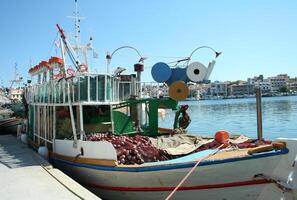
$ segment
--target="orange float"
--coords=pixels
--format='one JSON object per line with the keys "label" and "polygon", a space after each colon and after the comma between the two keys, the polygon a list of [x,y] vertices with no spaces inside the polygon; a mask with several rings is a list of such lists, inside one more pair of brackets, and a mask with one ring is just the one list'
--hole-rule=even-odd
{"label": "orange float", "polygon": [[186,99],[188,97],[189,91],[188,87],[184,81],[176,81],[170,85],[169,90],[169,96],[173,99],[177,101]]}
{"label": "orange float", "polygon": [[216,132],[215,135],[215,141],[222,144],[227,143],[228,143],[228,142],[230,138],[230,136],[229,132],[228,132],[224,130],[220,130]]}

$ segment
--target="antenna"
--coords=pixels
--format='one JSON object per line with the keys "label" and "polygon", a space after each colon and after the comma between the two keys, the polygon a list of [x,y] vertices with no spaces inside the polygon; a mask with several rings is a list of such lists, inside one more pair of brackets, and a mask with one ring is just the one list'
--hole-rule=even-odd
{"label": "antenna", "polygon": [[71,16],[68,16],[68,18],[70,18],[74,19],[74,23],[75,33],[74,37],[75,39],[75,45],[74,49],[77,51],[79,49],[80,43],[80,21],[81,19],[85,19],[84,17],[80,17],[79,15],[78,4],[77,0],[75,0],[75,11],[72,13],[75,15]]}
{"label": "antenna", "polygon": [[80,41],[80,20],[79,16],[78,7],[77,0],[75,0],[75,14],[74,12],[75,20],[75,34],[76,44],[78,45]]}
{"label": "antenna", "polygon": [[[77,65],[83,64],[87,66],[88,71],[90,71],[90,67],[88,61],[88,57],[87,55],[88,51],[93,50],[92,43],[92,38],[90,38],[90,42],[86,45],[84,45],[80,44],[80,32],[81,34],[80,27],[80,21],[81,19],[85,19],[84,17],[80,17],[79,14],[78,4],[77,0],[75,0],[75,7],[74,16],[68,16],[66,17],[74,19],[75,31],[74,40],[75,38],[75,44],[73,45],[66,39],[66,35],[63,29],[62,29],[57,25],[61,38],[66,46],[66,50],[67,50],[70,57],[75,66],[78,67]],[[84,62],[80,62],[80,57],[84,58]]]}

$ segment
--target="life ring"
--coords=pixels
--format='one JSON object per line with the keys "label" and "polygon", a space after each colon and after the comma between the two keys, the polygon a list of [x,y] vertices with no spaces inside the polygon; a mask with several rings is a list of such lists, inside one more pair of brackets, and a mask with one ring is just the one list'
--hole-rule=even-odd
{"label": "life ring", "polygon": [[88,71],[88,68],[86,64],[82,64],[79,66],[79,70],[80,72],[84,72]]}
{"label": "life ring", "polygon": [[75,72],[72,68],[68,68],[66,71],[69,76],[75,76]]}
{"label": "life ring", "polygon": [[55,79],[59,79],[64,77],[65,76],[61,73],[57,73],[59,74],[54,74],[53,77]]}

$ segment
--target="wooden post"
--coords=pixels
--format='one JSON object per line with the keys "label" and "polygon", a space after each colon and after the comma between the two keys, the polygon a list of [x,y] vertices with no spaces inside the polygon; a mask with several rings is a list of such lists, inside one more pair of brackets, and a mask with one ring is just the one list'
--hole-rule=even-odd
{"label": "wooden post", "polygon": [[259,87],[258,87],[254,90],[256,90],[256,99],[257,115],[257,136],[258,142],[259,144],[263,143],[263,139],[262,122],[262,116],[261,99],[261,91]]}

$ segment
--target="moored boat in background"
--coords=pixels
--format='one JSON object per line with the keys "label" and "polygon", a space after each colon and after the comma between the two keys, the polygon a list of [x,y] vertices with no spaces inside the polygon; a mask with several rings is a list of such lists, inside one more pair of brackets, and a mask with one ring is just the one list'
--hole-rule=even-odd
{"label": "moored boat in background", "polygon": [[18,126],[21,126],[23,124],[23,120],[19,118],[11,117],[13,118],[8,118],[0,120],[0,132],[5,133],[12,133],[16,134],[18,129]]}

